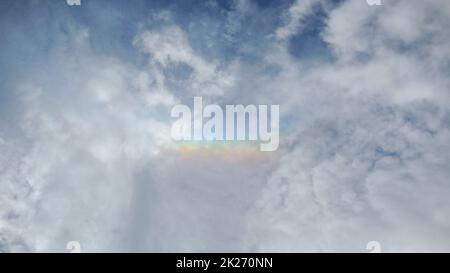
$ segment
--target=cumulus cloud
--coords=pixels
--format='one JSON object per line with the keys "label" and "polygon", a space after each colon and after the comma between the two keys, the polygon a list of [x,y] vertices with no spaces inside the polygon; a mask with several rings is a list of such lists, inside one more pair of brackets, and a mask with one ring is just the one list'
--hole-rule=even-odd
{"label": "cumulus cloud", "polygon": [[[370,240],[379,240],[387,251],[448,251],[448,222],[443,217],[449,207],[446,187],[448,175],[447,161],[448,147],[448,104],[447,55],[436,58],[434,48],[449,48],[442,38],[447,36],[447,29],[439,24],[449,19],[444,1],[429,3],[410,1],[389,2],[380,9],[370,9],[361,1],[346,1],[329,13],[326,28],[322,33],[323,38],[334,52],[335,61],[312,67],[288,68],[299,72],[290,79],[283,79],[290,84],[283,93],[290,101],[285,103],[292,115],[302,112],[303,116],[281,159],[280,167],[273,171],[268,181],[268,186],[259,202],[249,228],[249,245],[264,251],[354,251]],[[420,11],[421,17],[405,16]],[[296,87],[298,92],[292,100],[292,92]]]}

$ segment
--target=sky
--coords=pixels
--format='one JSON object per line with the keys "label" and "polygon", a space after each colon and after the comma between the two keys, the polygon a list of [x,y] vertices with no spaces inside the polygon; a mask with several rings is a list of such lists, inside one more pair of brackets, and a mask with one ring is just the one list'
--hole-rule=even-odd
{"label": "sky", "polygon": [[[67,252],[67,242],[78,241],[85,252],[367,252],[366,243],[376,240],[384,252],[450,251],[450,2],[446,0],[382,0],[382,5],[369,5],[363,0],[309,0],[269,1],[263,0],[205,1],[81,0],[80,6],[70,6],[63,0],[1,0],[0,9],[0,252]],[[174,143],[170,136],[172,107],[180,103],[191,105],[195,96],[201,96],[204,102],[222,106],[231,104],[280,105],[280,137],[278,151],[263,152],[250,143],[232,143],[188,145]]]}

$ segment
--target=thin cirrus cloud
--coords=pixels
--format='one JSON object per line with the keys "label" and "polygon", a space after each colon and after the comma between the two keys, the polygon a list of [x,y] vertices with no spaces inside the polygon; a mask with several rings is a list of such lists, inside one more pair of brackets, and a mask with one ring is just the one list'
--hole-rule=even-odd
{"label": "thin cirrus cloud", "polygon": [[[379,241],[384,251],[449,251],[450,239],[449,227],[450,127],[448,67],[450,42],[449,33],[450,7],[446,0],[421,1],[415,0],[383,1],[383,6],[370,6],[360,0],[275,2],[251,1],[209,2],[193,5],[187,3],[102,1],[86,0],[79,6],[66,6],[64,2],[2,1],[0,22],[2,59],[0,89],[0,251],[65,251],[66,242],[79,241],[84,251],[364,251],[368,241]],[[206,101],[219,104],[280,104],[280,148],[274,153],[263,153],[249,146],[191,147],[172,145],[170,139],[170,108],[177,103],[187,103],[200,94]],[[320,23],[308,21],[319,13]]]}

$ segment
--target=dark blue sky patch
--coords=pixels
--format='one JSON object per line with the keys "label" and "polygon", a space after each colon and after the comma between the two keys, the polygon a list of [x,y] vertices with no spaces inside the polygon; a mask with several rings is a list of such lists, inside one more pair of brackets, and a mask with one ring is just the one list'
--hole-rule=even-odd
{"label": "dark blue sky patch", "polygon": [[289,52],[296,57],[303,60],[328,60],[332,59],[332,53],[327,43],[323,41],[322,34],[326,26],[327,14],[322,5],[318,4],[313,6],[313,12],[309,15],[302,19],[301,23],[303,26],[300,32],[292,37],[289,43]]}

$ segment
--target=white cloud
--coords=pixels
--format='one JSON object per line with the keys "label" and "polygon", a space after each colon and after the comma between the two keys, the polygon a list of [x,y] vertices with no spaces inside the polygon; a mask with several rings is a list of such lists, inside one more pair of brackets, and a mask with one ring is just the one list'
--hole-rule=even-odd
{"label": "white cloud", "polygon": [[[387,2],[382,9],[375,9],[360,1],[348,1],[331,11],[324,37],[335,53],[336,61],[311,67],[297,66],[288,61],[279,80],[272,78],[272,82],[286,82],[281,89],[285,99],[284,108],[285,116],[299,116],[291,135],[283,141],[286,150],[277,169],[270,176],[267,187],[249,221],[248,246],[261,251],[365,251],[365,243],[374,240],[379,241],[385,251],[448,251],[450,235],[446,230],[450,223],[441,216],[449,213],[448,192],[445,185],[449,175],[447,163],[449,133],[448,120],[448,84],[446,64],[450,56],[444,53],[438,57],[433,53],[435,48],[448,48],[450,43],[437,37],[445,37],[448,30],[441,23],[450,19],[442,7],[446,1],[421,2],[417,1],[403,1]],[[419,9],[421,14],[418,18],[404,15],[417,13]]]}
{"label": "white cloud", "polygon": [[284,40],[288,39],[300,31],[302,30],[303,24],[302,20],[304,20],[306,15],[311,15],[314,5],[320,4],[324,1],[320,0],[297,0],[289,9],[286,13],[288,20],[285,24],[276,30],[275,34],[277,39]]}
{"label": "white cloud", "polygon": [[178,65],[183,64],[187,65],[194,70],[190,79],[191,90],[199,95],[222,95],[225,90],[233,85],[233,75],[226,71],[220,71],[217,62],[205,60],[203,57],[195,53],[191,46],[185,33],[177,26],[172,25],[163,27],[160,31],[145,31],[137,36],[134,41],[134,45],[142,51],[151,55],[151,60],[156,62],[166,69],[173,65]]}

